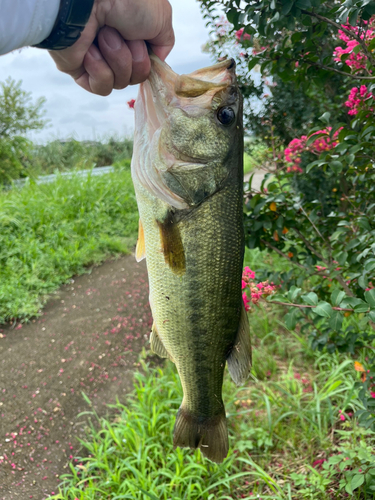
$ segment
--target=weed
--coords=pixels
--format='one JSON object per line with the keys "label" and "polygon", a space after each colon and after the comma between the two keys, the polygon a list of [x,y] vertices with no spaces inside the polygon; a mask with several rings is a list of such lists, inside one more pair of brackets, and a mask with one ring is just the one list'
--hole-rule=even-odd
{"label": "weed", "polygon": [[27,318],[36,314],[49,294],[73,275],[84,272],[85,266],[102,261],[110,253],[127,253],[130,245],[135,243],[138,219],[136,202],[129,169],[118,168],[114,172],[103,176],[73,177],[69,179],[60,176],[51,184],[38,185],[33,182],[23,188],[0,192],[0,323],[16,318]]}

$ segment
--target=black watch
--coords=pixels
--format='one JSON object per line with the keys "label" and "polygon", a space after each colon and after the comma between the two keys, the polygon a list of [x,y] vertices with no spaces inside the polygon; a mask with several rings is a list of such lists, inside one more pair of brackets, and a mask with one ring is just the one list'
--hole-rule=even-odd
{"label": "black watch", "polygon": [[49,36],[40,43],[33,46],[40,48],[51,50],[61,50],[72,46],[78,39],[87,23],[91,13],[94,2],[94,0],[61,0],[60,6],[57,18],[53,28]]}

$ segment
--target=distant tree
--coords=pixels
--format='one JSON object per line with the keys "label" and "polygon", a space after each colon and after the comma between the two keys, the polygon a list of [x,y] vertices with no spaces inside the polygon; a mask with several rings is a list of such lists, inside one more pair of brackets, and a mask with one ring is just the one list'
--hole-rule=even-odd
{"label": "distant tree", "polygon": [[9,78],[4,82],[0,82],[0,184],[6,183],[13,179],[21,177],[25,170],[25,164],[30,151],[31,143],[24,135],[31,130],[35,130],[42,129],[46,124],[43,107],[46,98],[40,98],[33,102],[31,93],[27,92],[21,88],[22,83]]}

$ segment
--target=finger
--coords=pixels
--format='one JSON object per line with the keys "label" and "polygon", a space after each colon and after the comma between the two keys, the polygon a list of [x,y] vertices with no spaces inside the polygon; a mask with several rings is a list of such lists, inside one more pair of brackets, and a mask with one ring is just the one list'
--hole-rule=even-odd
{"label": "finger", "polygon": [[154,53],[162,60],[166,60],[165,59],[171,51],[173,47],[175,42],[175,38],[174,31],[172,25],[172,8],[169,2],[165,1],[163,8],[163,12],[164,16],[162,25],[158,35],[153,38],[148,40]]}
{"label": "finger", "polygon": [[109,95],[113,89],[114,81],[114,75],[112,70],[102,56],[99,50],[95,45],[92,44],[84,58],[83,65],[86,72],[79,77],[75,79],[77,84],[84,88],[84,89],[96,94],[103,96]]}
{"label": "finger", "polygon": [[151,64],[146,44],[143,40],[136,40],[132,41],[126,41],[127,45],[131,53],[132,59],[132,65],[131,86],[145,81],[149,75],[151,68]]}
{"label": "finger", "polygon": [[114,84],[113,88],[118,89],[122,89],[130,84],[132,73],[132,55],[127,44],[119,33],[114,29],[109,27],[105,27],[100,30],[98,37],[98,41],[101,54],[112,71],[114,76]]}

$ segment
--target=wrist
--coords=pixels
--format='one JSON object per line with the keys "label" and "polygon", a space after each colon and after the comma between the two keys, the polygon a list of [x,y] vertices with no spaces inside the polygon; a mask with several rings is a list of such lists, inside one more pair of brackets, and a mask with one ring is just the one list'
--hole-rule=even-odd
{"label": "wrist", "polygon": [[93,8],[94,0],[61,0],[58,14],[53,28],[49,36],[45,40],[34,46],[36,47],[51,50],[61,50],[70,47],[78,40],[90,17]]}

